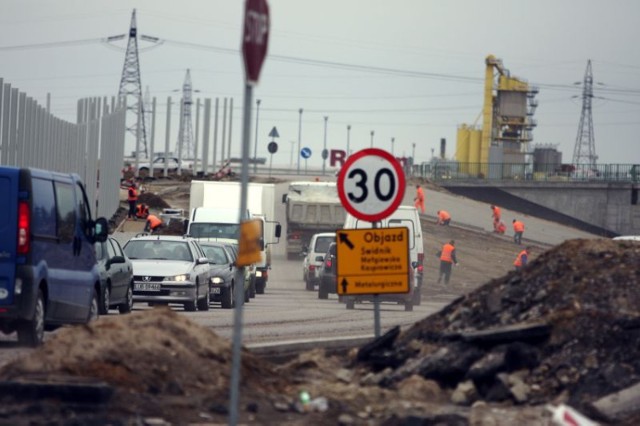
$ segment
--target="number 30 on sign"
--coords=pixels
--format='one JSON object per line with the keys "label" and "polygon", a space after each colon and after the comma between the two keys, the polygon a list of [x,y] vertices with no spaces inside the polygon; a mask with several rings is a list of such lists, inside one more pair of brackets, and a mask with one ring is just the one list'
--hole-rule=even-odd
{"label": "number 30 on sign", "polygon": [[371,222],[379,221],[391,215],[401,203],[404,196],[406,183],[404,173],[398,160],[386,151],[375,148],[369,148],[357,152],[350,156],[340,171],[338,176],[337,187],[341,203],[350,214],[359,219]]}

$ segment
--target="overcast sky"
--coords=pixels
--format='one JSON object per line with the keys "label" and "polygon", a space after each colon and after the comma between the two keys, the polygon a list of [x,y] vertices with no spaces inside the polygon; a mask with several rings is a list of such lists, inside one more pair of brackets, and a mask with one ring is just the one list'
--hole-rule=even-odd
{"label": "overcast sky", "polygon": [[[276,125],[280,136],[274,164],[287,164],[297,157],[299,111],[302,107],[302,145],[314,151],[308,165],[320,165],[324,136],[324,116],[328,116],[327,148],[346,148],[347,125],[351,125],[351,150],[369,147],[373,129],[375,146],[391,151],[391,138],[395,138],[395,154],[410,156],[415,142],[417,162],[428,161],[442,138],[447,139],[447,157],[454,157],[456,129],[461,123],[474,123],[481,111],[483,98],[484,58],[490,53],[501,59],[510,73],[540,87],[533,144],[555,145],[562,152],[564,163],[572,160],[581,112],[581,87],[573,84],[583,80],[588,59],[592,61],[594,80],[593,118],[596,150],[600,163],[638,163],[640,154],[640,0],[540,0],[532,1],[464,0],[269,0],[271,23],[269,51],[254,98],[260,98],[258,156],[267,157],[268,132]],[[167,96],[177,100],[187,67],[191,69],[193,85],[200,97],[234,98],[233,155],[240,153],[244,72],[239,48],[244,0],[156,0],[140,1],[0,0],[0,77],[44,104],[47,91],[52,95],[52,113],[74,122],[76,99],[91,96],[111,96],[117,93],[123,66],[125,41],[108,45],[98,39],[127,32],[133,7],[137,9],[138,33],[158,37],[166,42],[140,53],[142,82],[158,100],[158,123],[155,143],[164,146],[164,119]],[[36,48],[31,45],[69,41],[79,43]],[[177,110],[174,106],[173,131],[177,133]],[[310,65],[303,60],[321,61],[322,66]],[[254,128],[250,140],[253,155]]]}

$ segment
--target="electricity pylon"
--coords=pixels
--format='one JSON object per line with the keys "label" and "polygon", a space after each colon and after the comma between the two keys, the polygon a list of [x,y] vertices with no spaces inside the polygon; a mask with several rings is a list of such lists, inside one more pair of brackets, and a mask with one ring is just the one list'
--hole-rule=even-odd
{"label": "electricity pylon", "polygon": [[[147,146],[147,140],[145,120],[145,108],[142,97],[142,88],[139,55],[137,26],[136,19],[136,10],[133,9],[128,37],[128,41],[119,89],[119,96],[121,100],[126,98],[127,104],[127,119],[126,130],[133,134],[136,139],[136,146],[143,148],[146,157],[148,155]],[[146,41],[159,45],[162,41],[155,37],[140,35],[140,39]],[[123,39],[128,35],[122,34],[109,37],[104,40],[107,43]]]}
{"label": "electricity pylon", "polygon": [[593,81],[591,62],[589,59],[587,65],[583,82],[582,103],[582,110],[574,149],[573,160],[573,165],[585,165],[595,170],[597,157],[595,150],[595,142],[592,115]]}
{"label": "electricity pylon", "polygon": [[182,115],[180,123],[180,133],[178,139],[178,150],[181,154],[181,158],[188,159],[195,159],[194,144],[194,137],[192,121],[193,90],[191,81],[190,70],[187,69],[182,89]]}

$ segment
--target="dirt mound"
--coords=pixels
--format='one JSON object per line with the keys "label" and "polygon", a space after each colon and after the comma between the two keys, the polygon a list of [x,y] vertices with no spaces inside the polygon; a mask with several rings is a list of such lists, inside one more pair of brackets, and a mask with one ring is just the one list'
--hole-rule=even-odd
{"label": "dirt mound", "polygon": [[165,202],[163,198],[159,196],[154,193],[148,192],[144,192],[139,195],[138,200],[138,204],[143,203],[150,207],[150,208],[157,209],[170,208],[171,206]]}
{"label": "dirt mound", "polygon": [[[231,343],[211,331],[166,308],[157,308],[152,310],[124,316],[105,317],[87,326],[70,327],[63,329],[41,347],[26,357],[14,361],[0,369],[0,380],[27,381],[36,378],[40,381],[51,382],[50,378],[91,378],[93,382],[100,381],[115,389],[109,408],[111,414],[162,417],[177,424],[198,420],[198,412],[226,411],[232,363]],[[275,374],[270,364],[253,356],[245,351],[242,356],[242,375],[241,392],[244,400],[264,402],[285,389],[285,385]]]}
{"label": "dirt mound", "polygon": [[377,370],[391,366],[393,370],[379,380],[383,386],[393,386],[415,373],[437,381],[443,386],[462,391],[461,402],[470,404],[477,399],[534,404],[546,403],[559,398],[587,411],[589,402],[640,381],[640,245],[603,240],[570,240],[542,254],[521,272],[512,272],[499,279],[494,280],[452,303],[439,312],[419,322],[396,338],[389,336],[373,347],[360,349],[359,359]]}

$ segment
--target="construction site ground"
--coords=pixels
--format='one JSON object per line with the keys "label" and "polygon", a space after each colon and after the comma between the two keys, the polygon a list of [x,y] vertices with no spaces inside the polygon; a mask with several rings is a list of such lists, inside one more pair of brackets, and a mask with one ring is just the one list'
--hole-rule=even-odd
{"label": "construction site ground", "polygon": [[[441,311],[404,330],[392,330],[364,347],[355,348],[345,355],[327,354],[320,349],[306,352],[285,364],[275,364],[245,351],[242,360],[240,419],[241,424],[336,425],[479,425],[552,425],[550,408],[567,405],[605,424],[638,425],[640,369],[640,312],[640,244],[585,237],[560,243],[530,238],[523,243],[533,245],[532,260],[523,272],[514,272],[512,263],[521,247],[513,243],[510,235],[498,236],[475,224],[437,225],[429,202],[446,195],[428,186],[428,210],[423,221],[426,268],[425,297],[456,299]],[[231,366],[231,343],[168,309],[155,309],[130,315],[109,317],[82,328],[62,329],[41,348],[0,368],[0,424],[225,424],[228,420],[228,394]],[[454,268],[450,286],[436,285],[438,259],[435,255],[442,243],[455,239],[460,264]],[[173,207],[185,200],[184,190],[166,189],[163,200]],[[219,371],[218,381],[202,381],[202,371]],[[121,229],[136,233],[141,221],[124,223]],[[299,399],[302,388],[312,396],[309,402]],[[490,225],[490,210],[479,212]]]}

